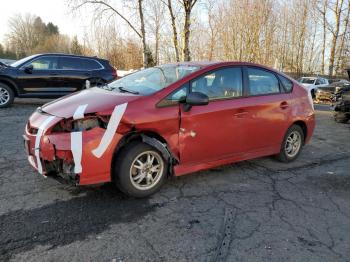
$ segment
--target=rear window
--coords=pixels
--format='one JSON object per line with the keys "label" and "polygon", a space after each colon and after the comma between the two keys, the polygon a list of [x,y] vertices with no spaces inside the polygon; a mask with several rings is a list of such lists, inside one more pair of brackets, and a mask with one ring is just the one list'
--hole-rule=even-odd
{"label": "rear window", "polygon": [[284,77],[280,75],[278,75],[279,78],[286,92],[291,92],[293,87],[293,85],[292,81],[291,81],[285,77]]}
{"label": "rear window", "polygon": [[60,58],[60,69],[67,70],[79,70],[83,69],[83,63],[82,59],[73,58],[69,57],[63,57],[65,58]]}
{"label": "rear window", "polygon": [[77,58],[71,57],[63,57],[65,58],[60,58],[60,69],[67,70],[91,70],[100,69],[101,67],[101,65],[96,61],[92,59]]}
{"label": "rear window", "polygon": [[87,70],[92,70],[101,69],[101,65],[96,61],[91,59],[82,59],[83,61],[83,68]]}
{"label": "rear window", "polygon": [[248,69],[249,91],[250,95],[258,95],[275,94],[280,92],[279,86],[279,82],[275,75],[273,73],[263,70],[255,68],[248,68]]}

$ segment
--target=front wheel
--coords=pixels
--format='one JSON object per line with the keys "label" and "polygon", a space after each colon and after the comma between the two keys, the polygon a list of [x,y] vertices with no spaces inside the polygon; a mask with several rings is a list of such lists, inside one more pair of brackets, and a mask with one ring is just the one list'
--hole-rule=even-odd
{"label": "front wheel", "polygon": [[0,108],[4,108],[9,106],[13,103],[14,99],[14,93],[12,89],[8,86],[4,84],[0,83]]}
{"label": "front wheel", "polygon": [[297,125],[292,125],[288,130],[285,136],[281,146],[280,153],[276,156],[278,160],[285,163],[290,162],[296,159],[300,153],[303,145],[304,143],[304,135],[303,131],[301,127]]}
{"label": "front wheel", "polygon": [[167,174],[168,166],[166,162],[159,151],[147,144],[139,142],[135,142],[123,148],[116,160],[114,176],[117,187],[124,193],[129,196],[140,198],[149,196],[158,191],[164,182]]}

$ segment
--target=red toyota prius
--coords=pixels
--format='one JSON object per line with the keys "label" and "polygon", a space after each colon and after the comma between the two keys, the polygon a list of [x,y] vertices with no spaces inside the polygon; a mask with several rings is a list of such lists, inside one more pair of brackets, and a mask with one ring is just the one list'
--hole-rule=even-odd
{"label": "red toyota prius", "polygon": [[215,62],[207,63],[191,62],[158,66],[139,71],[104,86],[87,89],[56,100],[37,109],[31,116],[25,128],[24,140],[29,162],[39,173],[45,176],[55,173],[77,185],[99,184],[113,181],[125,194],[136,197],[144,197],[155,193],[169,176],[179,176],[225,164],[264,156],[275,155],[280,161],[289,162],[297,158],[302,148],[311,138],[315,124],[315,116],[310,94],[295,81],[283,74],[267,67],[251,63],[233,62]]}

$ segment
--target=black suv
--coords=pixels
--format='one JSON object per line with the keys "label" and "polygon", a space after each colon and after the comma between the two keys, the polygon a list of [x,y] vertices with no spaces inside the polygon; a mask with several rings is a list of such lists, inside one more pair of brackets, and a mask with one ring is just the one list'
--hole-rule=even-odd
{"label": "black suv", "polygon": [[86,80],[90,81],[91,85],[97,85],[107,83],[113,80],[117,77],[116,70],[110,65],[108,60],[101,59],[96,57],[91,57],[62,54],[40,54],[27,57],[8,65],[0,63],[0,108],[8,106],[12,104],[14,97],[47,98],[55,98],[86,88]]}

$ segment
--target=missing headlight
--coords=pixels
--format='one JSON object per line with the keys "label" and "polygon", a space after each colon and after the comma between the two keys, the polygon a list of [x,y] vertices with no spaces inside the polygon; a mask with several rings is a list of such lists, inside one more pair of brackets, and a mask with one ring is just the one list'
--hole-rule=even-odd
{"label": "missing headlight", "polygon": [[88,119],[83,119],[77,120],[72,123],[72,131],[87,131],[92,129],[96,127],[100,127],[101,126],[100,122],[98,118],[86,118]]}

